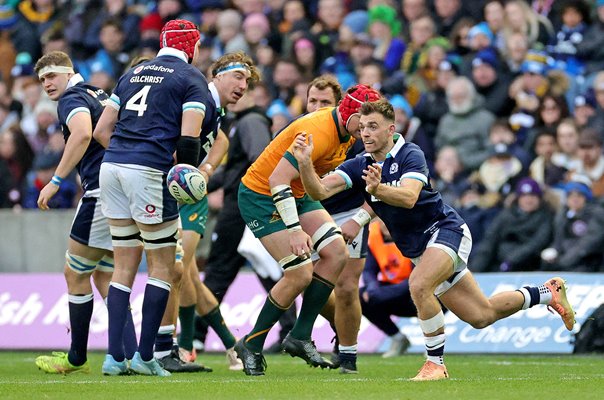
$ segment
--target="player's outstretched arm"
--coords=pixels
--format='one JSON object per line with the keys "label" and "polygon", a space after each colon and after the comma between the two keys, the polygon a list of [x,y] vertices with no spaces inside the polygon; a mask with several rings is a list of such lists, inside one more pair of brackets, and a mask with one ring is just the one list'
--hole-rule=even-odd
{"label": "player's outstretched arm", "polygon": [[385,203],[393,206],[411,209],[415,206],[424,185],[422,181],[411,178],[402,178],[400,186],[394,186],[386,185],[381,183],[381,167],[378,163],[368,166],[368,169],[363,171],[363,178],[366,183],[366,191]]}
{"label": "player's outstretched arm", "polygon": [[98,121],[93,133],[93,138],[98,142],[106,149],[109,145],[110,139],[114,129],[116,123],[118,118],[119,106],[115,107],[112,101],[109,101],[107,107],[106,105],[101,116]]}
{"label": "player's outstretched arm", "polygon": [[61,181],[73,170],[80,161],[84,155],[92,138],[92,121],[89,112],[77,112],[67,123],[70,133],[70,135],[66,143],[64,151],[59,164],[56,169],[53,179],[41,190],[37,203],[39,208],[47,211],[49,202],[59,189]]}
{"label": "player's outstretched arm", "polygon": [[330,174],[321,179],[315,172],[311,156],[314,146],[312,136],[302,133],[296,137],[293,148],[294,156],[298,162],[298,167],[299,175],[307,193],[311,197],[315,200],[322,200],[330,197],[346,189],[346,182],[344,178],[337,174]]}

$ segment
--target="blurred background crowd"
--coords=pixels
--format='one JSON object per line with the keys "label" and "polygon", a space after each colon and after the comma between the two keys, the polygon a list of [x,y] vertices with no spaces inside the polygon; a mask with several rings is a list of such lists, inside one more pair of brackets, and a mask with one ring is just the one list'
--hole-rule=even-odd
{"label": "blurred background crowd", "polygon": [[[52,177],[65,143],[57,121],[56,105],[46,97],[33,70],[36,59],[50,50],[66,51],[85,80],[109,93],[134,56],[154,56],[159,49],[159,34],[165,21],[180,17],[197,23],[202,33],[203,65],[197,65],[205,73],[213,60],[225,53],[242,49],[254,58],[264,77],[254,90],[255,103],[265,109],[274,133],[305,111],[308,82],[320,74],[333,74],[344,89],[358,82],[373,86],[389,98],[395,108],[397,131],[422,148],[430,165],[432,184],[467,221],[475,242],[470,266],[475,272],[543,270],[604,271],[604,0],[471,0],[230,0],[0,0],[0,208],[35,208],[39,191]],[[80,189],[76,175],[66,180],[50,206],[68,209],[76,205]]]}

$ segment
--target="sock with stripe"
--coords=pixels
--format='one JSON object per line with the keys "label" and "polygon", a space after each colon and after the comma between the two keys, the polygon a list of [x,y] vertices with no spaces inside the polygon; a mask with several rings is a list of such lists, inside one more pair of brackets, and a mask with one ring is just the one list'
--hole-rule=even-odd
{"label": "sock with stripe", "polygon": [[522,310],[525,310],[534,306],[538,304],[549,304],[552,299],[552,294],[550,290],[544,285],[538,286],[525,286],[517,291],[523,294],[524,298],[524,302],[522,306]]}
{"label": "sock with stripe", "polygon": [[213,330],[214,330],[221,340],[225,347],[225,349],[229,349],[233,347],[236,341],[233,335],[227,326],[224,320],[218,305],[211,311],[202,317]]}
{"label": "sock with stripe", "polygon": [[179,307],[179,318],[181,330],[178,342],[179,346],[185,350],[192,351],[193,347],[193,340],[195,328],[194,322],[195,314],[195,304],[189,306],[184,306]]}
{"label": "sock with stripe", "polygon": [[165,326],[160,326],[157,332],[155,339],[154,358],[159,359],[169,355],[172,349],[173,343],[173,335],[175,331],[175,325],[167,325]]}
{"label": "sock with stripe", "polygon": [[147,282],[145,290],[142,311],[141,335],[138,350],[143,361],[150,361],[153,357],[153,352],[155,337],[159,329],[163,315],[165,311],[168,300],[171,285],[168,283],[159,279],[150,277]]}
{"label": "sock with stripe", "polygon": [[270,330],[277,322],[281,316],[287,309],[279,304],[274,300],[269,292],[267,299],[258,317],[255,325],[251,332],[245,337],[245,346],[250,350],[257,353],[262,352],[267,335]]}
{"label": "sock with stripe", "polygon": [[131,289],[124,285],[112,281],[109,286],[107,301],[108,315],[109,320],[108,327],[108,335],[109,339],[108,354],[112,355],[115,361],[121,362],[125,358],[123,342],[123,337],[129,304]]}
{"label": "sock with stripe", "polygon": [[69,295],[69,313],[71,329],[71,345],[68,354],[68,359],[71,364],[75,366],[83,365],[87,360],[87,348],[90,323],[93,311],[94,299],[93,293],[81,295]]}
{"label": "sock with stripe", "polygon": [[347,362],[356,363],[357,357],[357,346],[356,344],[351,346],[347,346],[339,345],[338,348],[339,354],[339,358],[341,362]]}
{"label": "sock with stripe", "polygon": [[295,324],[290,333],[293,338],[301,340],[309,340],[316,319],[329,297],[335,286],[331,283],[313,272],[313,278],[311,282],[304,292],[303,300],[300,312]]}
{"label": "sock with stripe", "polygon": [[441,334],[429,337],[424,335],[425,346],[427,351],[427,359],[432,362],[439,365],[444,365],[444,352],[445,338],[445,334]]}

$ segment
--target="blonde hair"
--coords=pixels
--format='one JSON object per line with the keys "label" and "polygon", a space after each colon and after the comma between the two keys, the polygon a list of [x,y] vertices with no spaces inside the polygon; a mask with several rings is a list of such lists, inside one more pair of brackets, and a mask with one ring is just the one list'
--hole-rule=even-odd
{"label": "blonde hair", "polygon": [[73,68],[73,64],[69,56],[65,53],[61,51],[52,51],[40,58],[36,63],[34,69],[36,75],[45,67],[53,65],[59,66],[63,66]]}
{"label": "blonde hair", "polygon": [[247,68],[250,72],[250,76],[248,80],[249,89],[253,89],[256,82],[260,81],[261,77],[260,72],[254,64],[253,60],[246,54],[242,51],[237,51],[239,52],[228,53],[222,56],[218,59],[211,65],[210,69],[212,76],[216,76],[217,72],[221,69],[232,63],[240,63],[245,64]]}

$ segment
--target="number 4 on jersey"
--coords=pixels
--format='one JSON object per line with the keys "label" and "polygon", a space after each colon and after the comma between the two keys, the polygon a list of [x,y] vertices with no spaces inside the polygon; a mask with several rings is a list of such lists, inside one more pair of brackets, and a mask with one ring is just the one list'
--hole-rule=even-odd
{"label": "number 4 on jersey", "polygon": [[129,99],[126,105],[125,110],[137,111],[139,117],[143,116],[147,108],[146,100],[150,89],[152,85],[146,85]]}

